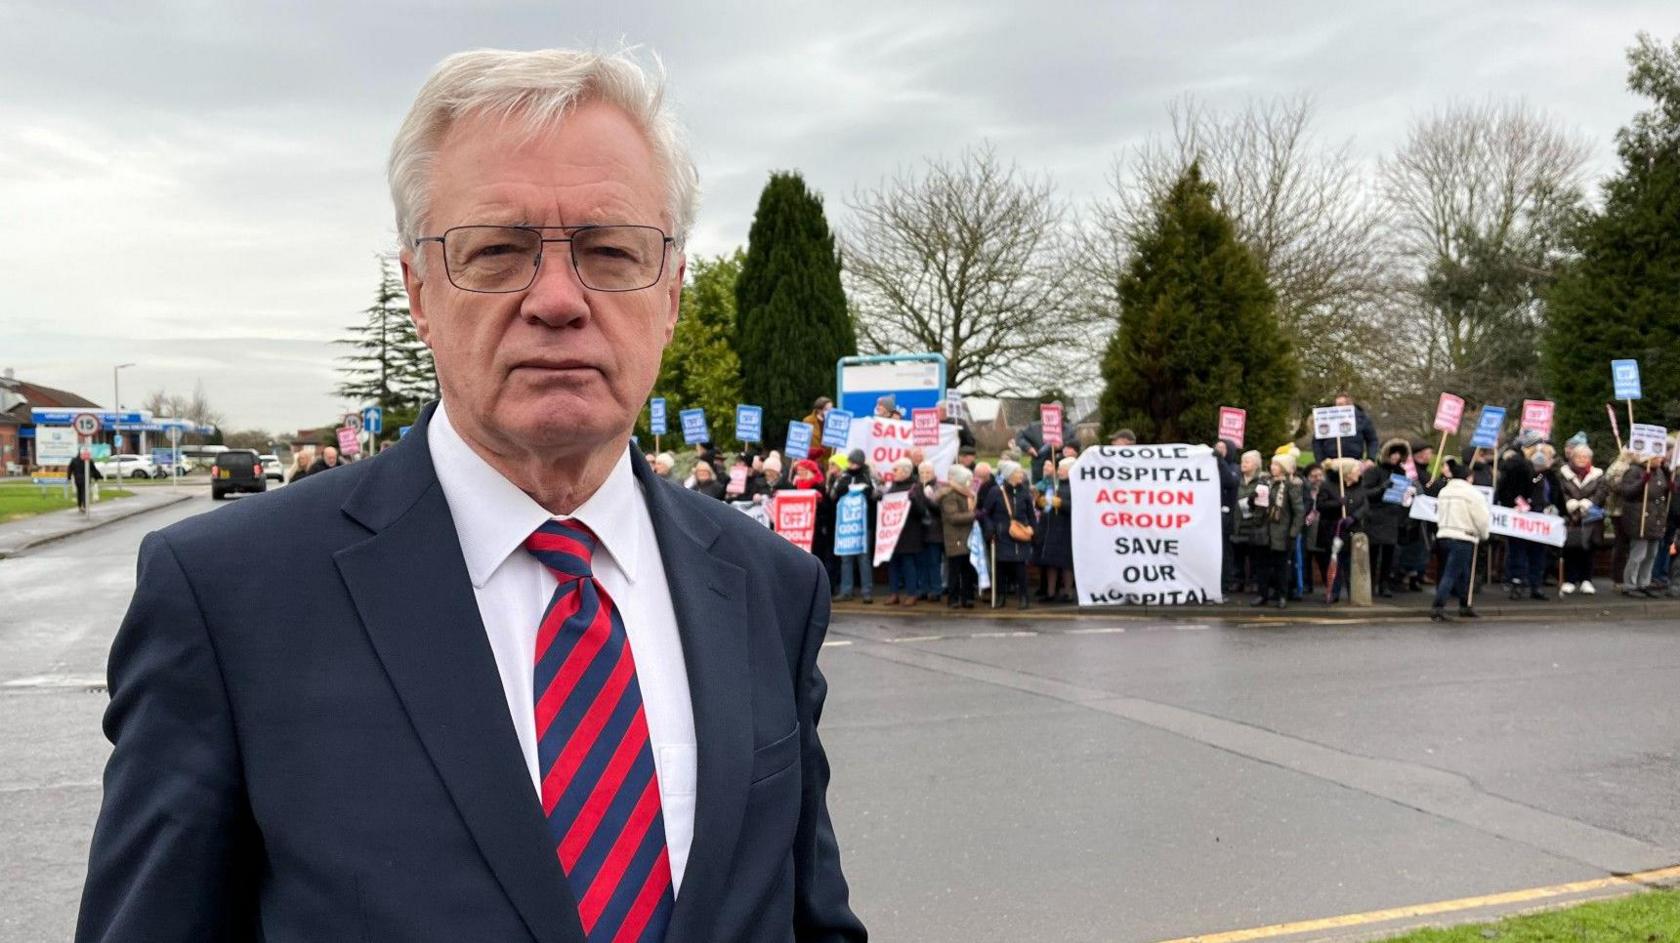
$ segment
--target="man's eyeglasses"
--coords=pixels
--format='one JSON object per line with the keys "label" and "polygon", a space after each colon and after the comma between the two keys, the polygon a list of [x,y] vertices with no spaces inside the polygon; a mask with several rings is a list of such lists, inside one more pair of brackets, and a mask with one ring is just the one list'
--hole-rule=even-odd
{"label": "man's eyeglasses", "polygon": [[[509,293],[526,290],[533,284],[542,260],[545,243],[569,243],[571,263],[583,287],[602,292],[634,291],[655,285],[663,275],[667,246],[675,241],[657,227],[636,225],[599,225],[552,227],[468,225],[450,228],[440,236],[416,238],[416,250],[424,242],[437,242],[442,246],[447,278],[456,288],[470,292]],[[543,232],[558,230],[569,234],[558,238],[544,237]]]}

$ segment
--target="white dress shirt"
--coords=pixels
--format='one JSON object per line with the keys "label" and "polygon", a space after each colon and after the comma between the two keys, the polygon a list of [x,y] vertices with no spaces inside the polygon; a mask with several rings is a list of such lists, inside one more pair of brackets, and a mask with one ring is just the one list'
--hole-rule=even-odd
{"label": "white dress shirt", "polygon": [[599,490],[569,516],[552,515],[488,464],[455,432],[441,402],[428,427],[428,443],[435,470],[449,507],[516,732],[536,791],[541,794],[534,712],[533,677],[537,628],[558,581],[522,547],[525,539],[547,520],[575,520],[589,527],[600,540],[591,568],[621,613],[634,660],[656,767],[674,891],[679,890],[693,836],[696,784],[696,737],[685,661],[669,587],[641,483],[633,477],[628,446]]}

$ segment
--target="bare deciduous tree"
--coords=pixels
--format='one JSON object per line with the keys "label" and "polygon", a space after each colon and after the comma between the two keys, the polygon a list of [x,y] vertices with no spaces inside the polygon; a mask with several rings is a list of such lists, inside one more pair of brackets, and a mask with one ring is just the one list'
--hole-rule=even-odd
{"label": "bare deciduous tree", "polygon": [[1396,260],[1392,295],[1410,324],[1409,338],[1393,352],[1409,354],[1420,420],[1443,388],[1476,401],[1513,405],[1525,395],[1537,395],[1537,332],[1541,322],[1543,293],[1565,258],[1565,231],[1582,206],[1582,172],[1590,153],[1588,144],[1522,103],[1490,103],[1449,107],[1414,122],[1400,150],[1381,165]]}
{"label": "bare deciduous tree", "polygon": [[872,189],[858,190],[848,202],[851,213],[842,234],[844,273],[857,319],[860,346],[872,352],[938,351],[948,359],[948,385],[984,395],[1074,385],[1094,377],[1108,318],[1089,300],[1062,204],[1048,179],[1024,176],[1014,164],[1004,164],[989,144],[965,151],[957,160],[931,159],[920,174],[902,173]]}
{"label": "bare deciduous tree", "polygon": [[1331,146],[1313,133],[1313,104],[1307,96],[1254,101],[1231,115],[1208,111],[1188,97],[1168,106],[1173,128],[1171,139],[1152,139],[1110,169],[1111,198],[1095,205],[1084,245],[1089,266],[1110,286],[1116,284],[1138,234],[1148,229],[1161,198],[1195,161],[1215,187],[1215,206],[1232,219],[1241,241],[1256,255],[1277,298],[1279,320],[1296,349],[1302,372],[1301,396],[1308,403],[1350,386],[1357,391],[1382,358],[1367,342],[1374,322],[1382,315],[1378,300],[1383,263],[1377,202],[1346,145]]}

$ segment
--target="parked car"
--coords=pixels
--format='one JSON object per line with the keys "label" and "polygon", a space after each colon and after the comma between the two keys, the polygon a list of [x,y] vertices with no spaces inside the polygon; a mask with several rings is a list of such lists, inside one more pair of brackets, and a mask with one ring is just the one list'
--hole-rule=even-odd
{"label": "parked car", "polygon": [[261,459],[256,451],[244,449],[230,449],[216,454],[211,472],[212,500],[222,500],[229,493],[242,492],[261,493],[266,491],[267,481]]}
{"label": "parked car", "polygon": [[136,479],[167,477],[167,472],[159,470],[151,457],[134,454],[116,454],[94,463],[101,474],[108,478],[116,478],[120,477]]}
{"label": "parked car", "polygon": [[273,454],[261,454],[260,458],[266,479],[283,482],[284,472],[282,464],[278,456]]}

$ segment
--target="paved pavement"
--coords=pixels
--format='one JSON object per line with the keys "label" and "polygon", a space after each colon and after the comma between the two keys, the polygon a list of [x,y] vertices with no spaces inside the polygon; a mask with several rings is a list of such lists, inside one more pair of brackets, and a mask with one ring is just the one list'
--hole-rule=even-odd
{"label": "paved pavement", "polygon": [[[1343,608],[1321,622],[1166,620],[1129,613],[1010,612],[951,619],[943,609],[848,609],[837,616],[821,662],[832,689],[822,728],[835,768],[831,800],[856,905],[880,941],[1148,941],[1584,880],[1680,863],[1680,623],[1600,597],[1596,610],[1561,602],[1473,625],[1435,626],[1421,620],[1366,622]],[[104,654],[133,584],[134,551],[145,531],[214,506],[201,494],[192,501],[0,560],[0,847],[0,942],[69,937],[107,748],[99,732]]]}

